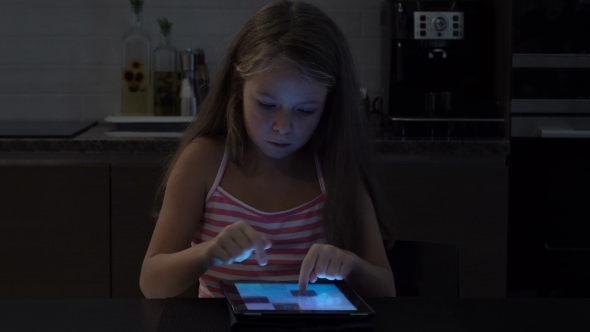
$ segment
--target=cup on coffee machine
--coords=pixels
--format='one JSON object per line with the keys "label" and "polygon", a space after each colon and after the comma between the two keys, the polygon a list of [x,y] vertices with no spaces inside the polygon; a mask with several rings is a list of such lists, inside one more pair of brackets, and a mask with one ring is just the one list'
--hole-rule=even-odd
{"label": "cup on coffee machine", "polygon": [[426,92],[424,95],[424,106],[425,112],[424,116],[428,118],[445,118],[451,116],[451,92],[446,91],[442,92]]}

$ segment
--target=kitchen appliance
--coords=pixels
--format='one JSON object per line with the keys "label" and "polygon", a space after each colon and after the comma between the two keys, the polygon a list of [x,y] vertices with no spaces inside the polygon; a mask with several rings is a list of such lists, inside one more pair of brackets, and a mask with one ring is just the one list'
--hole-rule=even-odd
{"label": "kitchen appliance", "polygon": [[508,296],[561,297],[590,297],[590,274],[587,268],[590,264],[590,211],[588,207],[590,195],[590,40],[586,35],[590,28],[590,0],[561,0],[543,1],[513,0],[512,4],[513,44],[511,123],[509,169],[508,273],[507,278]]}
{"label": "kitchen appliance", "polygon": [[491,1],[421,1],[395,0],[382,2],[381,11],[382,45],[382,65],[384,69],[382,77],[384,112],[392,134],[403,137],[418,136],[466,136],[503,137],[504,118],[493,95],[494,51],[494,28]]}

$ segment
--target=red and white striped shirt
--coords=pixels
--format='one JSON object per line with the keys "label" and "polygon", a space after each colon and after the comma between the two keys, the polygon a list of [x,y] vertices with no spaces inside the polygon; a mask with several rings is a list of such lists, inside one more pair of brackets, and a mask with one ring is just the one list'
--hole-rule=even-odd
{"label": "red and white striped shirt", "polygon": [[325,182],[317,156],[315,156],[315,163],[322,194],[313,200],[298,207],[286,211],[270,213],[260,211],[251,207],[232,196],[219,186],[229,160],[226,150],[215,180],[207,196],[203,218],[192,241],[192,246],[213,239],[227,226],[240,220],[246,222],[263,236],[272,241],[272,247],[266,250],[268,261],[267,266],[259,266],[254,255],[242,262],[235,262],[230,265],[222,265],[209,268],[200,278],[199,297],[224,297],[218,282],[223,279],[230,280],[262,280],[285,281],[298,281],[301,264],[310,247],[316,243],[326,243],[322,222],[323,208],[326,196]]}

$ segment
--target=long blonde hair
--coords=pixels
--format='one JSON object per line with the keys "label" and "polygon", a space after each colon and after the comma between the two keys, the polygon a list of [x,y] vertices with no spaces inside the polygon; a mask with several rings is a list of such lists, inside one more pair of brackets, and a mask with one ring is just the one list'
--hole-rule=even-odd
{"label": "long blonde hair", "polygon": [[[158,197],[160,205],[168,178],[184,148],[197,137],[204,136],[213,137],[224,140],[232,161],[239,164],[246,138],[242,112],[242,96],[244,83],[248,76],[266,69],[270,60],[279,58],[295,66],[303,76],[326,86],[329,90],[322,117],[306,147],[318,153],[322,161],[322,166],[328,176],[327,197],[324,207],[323,218],[324,230],[329,244],[355,252],[361,245],[361,190],[363,184],[368,190],[379,216],[379,207],[373,168],[373,148],[366,119],[361,111],[361,99],[358,80],[352,55],[344,35],[334,22],[323,12],[315,6],[301,2],[279,1],[264,7],[248,20],[230,45],[208,95],[202,105],[197,118],[187,129],[174,156],[171,160],[161,185]],[[378,218],[384,239],[391,239],[391,223]]]}

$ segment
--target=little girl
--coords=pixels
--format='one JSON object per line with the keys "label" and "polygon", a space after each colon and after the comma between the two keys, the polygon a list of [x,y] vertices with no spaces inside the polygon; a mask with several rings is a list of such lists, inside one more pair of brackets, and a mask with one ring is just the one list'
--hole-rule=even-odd
{"label": "little girl", "polygon": [[343,33],[327,15],[313,5],[280,0],[263,8],[247,21],[229,48],[218,75],[195,121],[187,130],[171,162],[162,185],[164,194],[156,226],[142,266],[140,287],[147,298],[164,298],[178,295],[199,281],[199,297],[223,297],[218,280],[227,279],[283,280],[298,282],[301,290],[318,279],[345,280],[360,294],[366,296],[395,296],[394,278],[385,254],[383,239],[391,239],[390,225],[377,218],[376,198],[371,161],[371,144],[361,108],[361,97],[352,57]]}

